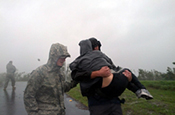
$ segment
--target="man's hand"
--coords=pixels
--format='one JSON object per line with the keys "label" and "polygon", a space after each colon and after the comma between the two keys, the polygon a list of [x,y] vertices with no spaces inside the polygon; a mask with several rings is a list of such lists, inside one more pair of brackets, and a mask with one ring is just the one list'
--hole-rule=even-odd
{"label": "man's hand", "polygon": [[132,80],[132,76],[131,72],[130,72],[127,70],[126,70],[121,74],[123,74],[127,77],[129,82]]}
{"label": "man's hand", "polygon": [[99,71],[101,77],[106,77],[110,76],[111,72],[108,66],[103,66],[105,67],[102,67]]}
{"label": "man's hand", "polygon": [[110,76],[111,72],[108,66],[105,66],[103,67],[99,70],[98,71],[94,71],[91,73],[91,77],[92,79],[98,77],[106,77]]}

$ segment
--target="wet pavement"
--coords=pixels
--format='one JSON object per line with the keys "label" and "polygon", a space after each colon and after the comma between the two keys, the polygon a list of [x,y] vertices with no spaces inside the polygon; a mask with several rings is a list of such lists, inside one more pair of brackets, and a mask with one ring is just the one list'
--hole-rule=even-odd
{"label": "wet pavement", "polygon": [[[77,102],[73,100],[72,99],[73,98],[71,98],[66,95],[65,96],[65,101],[66,111],[66,115],[89,115],[90,114],[88,110],[88,108]],[[70,101],[71,100],[71,103]]]}
{"label": "wet pavement", "polygon": [[[0,115],[27,115],[27,113],[26,113],[23,101],[23,92],[26,86],[27,82],[16,82],[16,89],[17,90],[13,91],[11,85],[11,81],[8,86],[6,91],[4,91],[2,85],[0,88]],[[65,100],[66,111],[66,115],[89,115],[89,112],[86,107],[85,107],[79,103],[75,101],[66,95],[65,96]]]}

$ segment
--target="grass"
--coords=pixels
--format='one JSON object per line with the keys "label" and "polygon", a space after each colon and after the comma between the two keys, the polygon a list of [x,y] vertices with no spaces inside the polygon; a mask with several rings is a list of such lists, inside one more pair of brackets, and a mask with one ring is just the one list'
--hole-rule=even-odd
{"label": "grass", "polygon": [[81,93],[79,84],[78,83],[77,87],[76,87],[72,89],[68,92],[67,93],[69,96],[83,104],[83,105],[88,106],[87,99],[87,98],[82,96]]}
{"label": "grass", "polygon": [[[120,98],[124,98],[126,100],[125,104],[122,104],[123,115],[174,115],[175,111],[175,81],[141,81],[143,85],[145,85],[149,91],[154,97],[155,98],[151,100],[147,100],[143,99],[142,98],[138,99],[135,94],[130,91],[126,89],[124,93],[120,96]],[[86,106],[88,106],[86,97],[82,97],[81,94],[79,84],[78,86],[74,88],[70,91],[67,94],[76,100],[80,102]]]}
{"label": "grass", "polygon": [[169,90],[175,91],[175,81],[142,81],[142,82],[145,86],[150,87],[156,89]]}

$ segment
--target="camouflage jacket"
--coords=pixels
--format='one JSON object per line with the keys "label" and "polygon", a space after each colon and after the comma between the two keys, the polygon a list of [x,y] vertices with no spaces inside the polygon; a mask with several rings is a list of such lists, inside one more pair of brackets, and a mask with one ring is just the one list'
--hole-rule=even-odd
{"label": "camouflage jacket", "polygon": [[71,88],[75,87],[77,83],[73,81],[69,82],[65,82],[64,77],[60,69],[61,68],[57,66],[56,63],[59,57],[62,56],[68,57],[70,56],[67,51],[66,47],[58,43],[52,45],[50,50],[48,63],[44,65],[39,67],[30,74],[30,78],[26,87],[24,94],[24,102],[26,110],[27,111],[29,115],[38,115],[37,112],[38,114],[40,110],[49,111],[55,111],[56,113],[57,114],[62,115],[66,114],[64,112],[65,107],[64,104],[64,92],[66,92],[70,90]]}

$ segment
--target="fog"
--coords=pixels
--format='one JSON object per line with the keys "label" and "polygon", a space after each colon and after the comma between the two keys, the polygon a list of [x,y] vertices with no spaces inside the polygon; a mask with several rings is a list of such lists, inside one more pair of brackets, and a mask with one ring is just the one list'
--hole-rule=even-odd
{"label": "fog", "polygon": [[161,72],[166,72],[166,68],[175,66],[171,63],[175,61],[175,19],[175,13],[174,0],[143,0],[139,1],[135,0],[126,0],[122,1],[110,0],[90,0],[86,1],[78,0],[70,1],[72,0],[55,0],[51,1],[45,0],[19,0],[15,1],[7,0],[0,0],[0,55],[1,53],[0,62],[0,72],[6,72],[6,65],[11,59],[19,72],[24,72],[28,73],[39,66],[45,64],[48,59],[48,55],[51,44],[58,42],[67,46],[68,50],[71,55],[71,57],[67,59],[66,63],[68,64],[74,60],[79,54],[79,48],[78,44],[81,40],[90,38],[91,37],[95,37],[102,42],[102,51],[112,59],[115,64],[123,67],[127,67],[133,70],[143,69],[150,70],[154,69]]}

